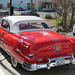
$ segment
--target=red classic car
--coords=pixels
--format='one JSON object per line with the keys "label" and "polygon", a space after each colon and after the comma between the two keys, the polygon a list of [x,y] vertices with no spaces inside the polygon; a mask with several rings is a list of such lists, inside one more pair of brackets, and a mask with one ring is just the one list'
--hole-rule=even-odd
{"label": "red classic car", "polygon": [[19,67],[20,63],[22,66],[22,67],[29,71],[34,71],[36,70],[45,68],[50,69],[51,67],[58,66],[71,63],[74,64],[75,64],[75,38],[71,37],[67,37],[58,33],[51,31],[51,30],[47,24],[44,20],[38,17],[32,16],[7,16],[9,17],[4,17],[1,24],[0,29],[0,47],[4,50],[11,56],[11,60],[13,67]]}

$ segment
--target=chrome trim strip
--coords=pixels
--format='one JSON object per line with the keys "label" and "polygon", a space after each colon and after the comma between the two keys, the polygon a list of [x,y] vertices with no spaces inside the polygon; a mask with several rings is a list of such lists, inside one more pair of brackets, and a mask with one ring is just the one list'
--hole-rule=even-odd
{"label": "chrome trim strip", "polygon": [[16,51],[21,52],[21,50],[17,49],[16,50]]}
{"label": "chrome trim strip", "polygon": [[1,26],[0,27],[9,33],[14,33],[12,32],[9,30],[8,30],[5,28]]}
{"label": "chrome trim strip", "polygon": [[30,60],[30,58],[26,56],[22,53],[19,53],[22,55],[26,58]]}
{"label": "chrome trim strip", "polygon": [[73,56],[64,56],[66,57],[62,57],[50,59],[52,61],[59,59],[67,58],[71,58]]}
{"label": "chrome trim strip", "polygon": [[18,31],[17,33],[25,32],[34,31],[44,31],[42,30],[47,31],[52,31],[52,30],[48,28],[49,29],[30,29]]}
{"label": "chrome trim strip", "polygon": [[21,54],[21,50],[17,49],[15,50],[18,52],[26,58],[30,60],[30,58],[25,55],[22,53]]}

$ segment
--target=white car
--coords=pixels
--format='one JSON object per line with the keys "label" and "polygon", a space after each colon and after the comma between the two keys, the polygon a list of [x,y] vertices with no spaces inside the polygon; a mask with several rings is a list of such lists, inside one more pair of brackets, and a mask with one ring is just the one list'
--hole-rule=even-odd
{"label": "white car", "polygon": [[73,29],[73,34],[75,37],[75,24],[74,22]]}

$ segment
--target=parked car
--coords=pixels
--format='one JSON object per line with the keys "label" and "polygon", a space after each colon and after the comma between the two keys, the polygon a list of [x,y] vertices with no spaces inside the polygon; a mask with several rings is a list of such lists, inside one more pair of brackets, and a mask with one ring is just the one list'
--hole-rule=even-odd
{"label": "parked car", "polygon": [[21,7],[15,7],[14,10],[17,11],[23,11],[25,10]]}
{"label": "parked car", "polygon": [[74,22],[73,29],[73,34],[75,37],[75,24]]}
{"label": "parked car", "polygon": [[[22,12],[21,11],[20,15],[31,15],[31,10],[27,10]],[[38,16],[39,18],[40,15],[34,11],[32,13],[33,16]]]}
{"label": "parked car", "polygon": [[55,12],[57,11],[53,9],[55,8],[43,8],[42,11],[45,12]]}
{"label": "parked car", "polygon": [[5,10],[0,9],[0,15],[9,15],[9,12]]}
{"label": "parked car", "polygon": [[23,68],[29,71],[34,71],[36,70],[45,68],[50,69],[52,67],[58,66],[71,63],[74,64],[75,64],[75,38],[73,37],[67,37],[58,33],[57,33],[53,31],[51,31],[51,30],[46,22],[42,19],[38,17],[34,16],[7,16],[9,17],[4,17],[1,24],[0,29],[0,47],[5,51],[11,56],[11,60],[13,67],[19,67],[19,64],[21,64]]}

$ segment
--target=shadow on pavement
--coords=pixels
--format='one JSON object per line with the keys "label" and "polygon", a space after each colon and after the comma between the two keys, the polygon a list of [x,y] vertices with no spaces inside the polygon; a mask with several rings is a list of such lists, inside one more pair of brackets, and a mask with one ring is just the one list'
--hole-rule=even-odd
{"label": "shadow on pavement", "polygon": [[[68,64],[70,65],[65,65],[52,68],[50,70],[44,69],[39,70],[32,72],[30,72],[26,70],[21,67],[20,69],[14,68],[14,70],[15,70],[21,75],[75,75],[75,65],[72,65]],[[7,52],[5,52],[1,49],[0,48],[0,53],[3,54],[3,55],[7,60],[10,64],[11,62],[10,61],[10,57],[5,53]],[[4,64],[1,62],[0,61],[1,66],[11,73],[11,75],[18,75],[16,74],[11,70],[6,67],[5,64]],[[11,65],[11,67],[12,67],[12,66]]]}
{"label": "shadow on pavement", "polygon": [[56,67],[52,68],[49,70],[46,69],[38,70],[34,72],[29,72],[23,69],[23,68],[19,70],[17,68],[16,70],[22,75],[75,75],[75,71],[73,70],[72,66],[68,66],[64,65],[65,66]]}
{"label": "shadow on pavement", "polygon": [[11,72],[13,71],[9,69],[1,62],[0,61],[1,66],[13,75],[17,75],[13,72]]}
{"label": "shadow on pavement", "polygon": [[[7,70],[8,72],[10,72],[12,75],[17,75],[14,73],[12,72],[12,70],[6,67],[5,64],[2,63],[2,61],[4,61],[6,58],[9,63],[12,63],[10,62],[10,56],[4,51],[0,48],[0,57],[2,55],[3,57],[2,57],[3,59],[2,60],[0,60],[0,64],[3,68]],[[3,58],[4,57],[4,58]],[[8,66],[9,66],[9,65]]]}
{"label": "shadow on pavement", "polygon": [[5,51],[0,48],[0,56],[4,56],[0,59],[0,62],[10,57]]}

